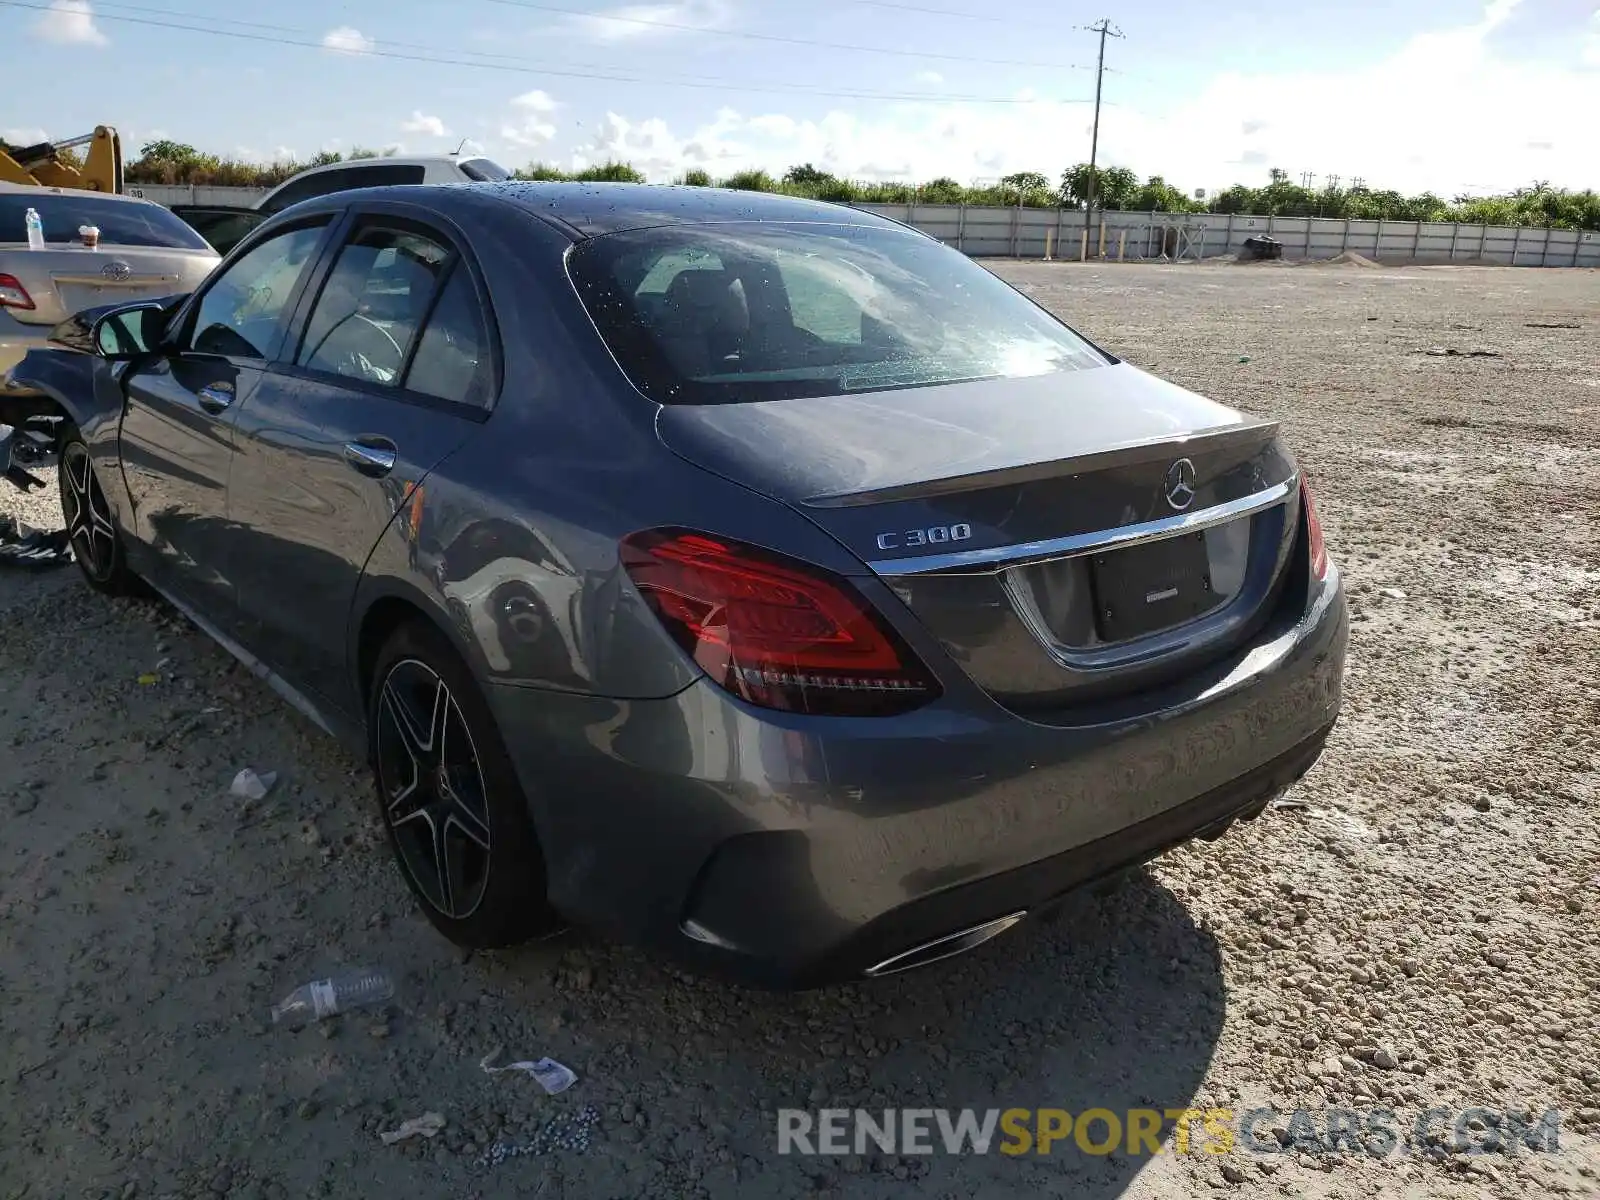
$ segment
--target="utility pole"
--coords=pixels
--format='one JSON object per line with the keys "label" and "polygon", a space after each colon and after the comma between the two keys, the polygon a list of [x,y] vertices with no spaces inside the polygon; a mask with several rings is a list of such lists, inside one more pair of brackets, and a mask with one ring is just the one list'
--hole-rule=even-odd
{"label": "utility pole", "polygon": [[1110,36],[1120,38],[1125,36],[1106,17],[1087,29],[1099,35],[1099,48],[1096,81],[1096,89],[1089,169],[1087,200],[1085,214],[1085,238],[1083,256],[1087,260],[1089,243],[1092,239],[1092,221],[1096,187],[1098,130],[1100,115],[1106,38]]}

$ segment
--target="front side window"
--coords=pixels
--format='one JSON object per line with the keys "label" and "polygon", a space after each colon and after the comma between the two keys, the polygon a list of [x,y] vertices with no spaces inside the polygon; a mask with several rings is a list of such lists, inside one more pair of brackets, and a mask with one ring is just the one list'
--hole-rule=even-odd
{"label": "front side window", "polygon": [[269,238],[243,255],[219,275],[200,300],[189,346],[194,352],[264,360],[271,353],[282,324],[285,310],[323,235],[325,226],[320,224],[293,229]]}
{"label": "front side window", "polygon": [[766,222],[641,228],[589,239],[569,252],[569,270],[581,298],[618,362],[643,394],[660,403],[716,403],[787,399],[1027,376],[1102,366],[1107,360],[1070,330],[966,256],[910,231],[874,226]]}
{"label": "front side window", "polygon": [[80,243],[80,227],[93,226],[99,229],[101,246],[151,247],[168,249],[209,250],[209,245],[195,230],[168,210],[153,203],[97,197],[88,193],[73,195],[52,193],[37,189],[0,195],[0,243],[26,243],[26,212],[31,208],[38,212],[47,244],[69,245]]}
{"label": "front side window", "polygon": [[302,367],[385,385],[396,385],[412,344],[452,255],[447,245],[423,234],[369,225],[357,232],[341,251],[312,310],[296,361]]}

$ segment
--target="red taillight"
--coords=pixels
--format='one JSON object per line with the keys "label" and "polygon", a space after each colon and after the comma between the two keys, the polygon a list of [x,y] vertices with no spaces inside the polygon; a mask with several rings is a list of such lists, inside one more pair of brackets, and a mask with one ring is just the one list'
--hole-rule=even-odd
{"label": "red taillight", "polygon": [[684,530],[656,530],[632,534],[621,543],[621,563],[665,629],[720,686],[755,705],[792,712],[833,715],[890,715],[914,709],[940,695],[939,683],[850,582],[818,568],[738,542]]}
{"label": "red taillight", "polygon": [[35,305],[22,283],[13,275],[0,273],[0,306],[33,311]]}
{"label": "red taillight", "polygon": [[1314,577],[1320,580],[1326,577],[1328,569],[1328,561],[1323,532],[1308,481],[1302,478],[1301,499],[1307,525],[1311,571]]}

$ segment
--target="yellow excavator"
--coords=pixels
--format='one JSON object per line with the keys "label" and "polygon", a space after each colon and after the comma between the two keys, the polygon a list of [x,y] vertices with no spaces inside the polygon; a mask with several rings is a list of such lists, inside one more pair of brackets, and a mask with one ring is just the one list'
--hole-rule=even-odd
{"label": "yellow excavator", "polygon": [[[0,182],[49,187],[68,188],[115,194],[123,194],[123,162],[120,141],[115,128],[99,125],[92,133],[53,142],[44,142],[24,147],[10,147],[0,144]],[[68,152],[87,147],[83,152],[80,166]]]}

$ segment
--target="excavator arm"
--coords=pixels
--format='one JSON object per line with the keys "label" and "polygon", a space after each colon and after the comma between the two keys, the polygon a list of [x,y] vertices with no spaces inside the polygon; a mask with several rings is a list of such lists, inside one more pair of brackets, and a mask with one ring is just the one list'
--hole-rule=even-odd
{"label": "excavator arm", "polygon": [[[18,184],[77,189],[114,194],[123,193],[123,162],[119,136],[114,128],[100,125],[92,133],[54,142],[45,142],[25,147],[0,147],[0,181]],[[83,166],[78,166],[62,152],[85,146]]]}

